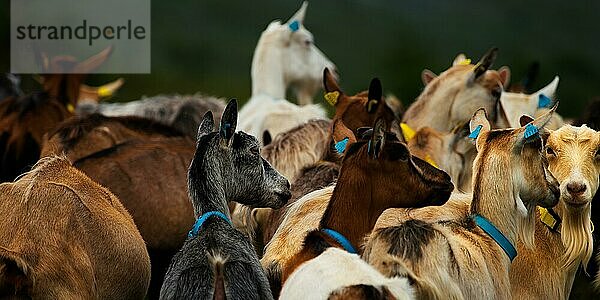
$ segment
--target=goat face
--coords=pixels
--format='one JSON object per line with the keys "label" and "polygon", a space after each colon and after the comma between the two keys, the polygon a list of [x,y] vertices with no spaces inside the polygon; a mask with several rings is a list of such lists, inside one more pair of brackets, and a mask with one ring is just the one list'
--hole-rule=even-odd
{"label": "goat face", "polygon": [[374,198],[389,202],[379,204],[388,207],[421,207],[433,205],[442,205],[447,201],[454,187],[451,182],[450,176],[443,171],[418,158],[411,155],[406,145],[398,140],[394,134],[385,131],[385,121],[381,118],[376,121],[374,129],[365,132],[362,140],[350,146],[342,164],[344,169],[351,164],[358,169],[354,171],[367,175],[374,186],[373,193],[378,194]]}
{"label": "goat face", "polygon": [[281,26],[281,33],[284,43],[283,42],[284,49],[282,53],[282,64],[285,81],[293,87],[300,96],[312,96],[320,87],[322,77],[321,76],[324,68],[335,69],[335,65],[326,57],[314,43],[313,34],[304,27],[304,20],[307,4],[305,1],[301,7],[287,22]]}
{"label": "goat face", "polygon": [[[237,123],[237,101],[232,99],[224,110],[220,125],[219,132],[213,132],[214,122],[210,111],[205,114],[199,127],[198,136],[198,144],[195,156],[189,171],[204,175],[204,180],[221,180],[224,186],[224,196],[229,201],[233,201],[254,207],[263,207],[280,208],[291,198],[290,185],[287,179],[274,169],[260,154],[260,145],[256,138],[243,132],[235,132]],[[197,178],[197,176],[190,176],[190,178]],[[189,184],[198,184],[193,181]]]}
{"label": "goat face", "polygon": [[494,161],[498,162],[497,166],[503,166],[510,169],[497,172],[506,176],[508,180],[497,179],[498,183],[505,182],[511,182],[514,191],[522,201],[516,203],[524,215],[536,205],[544,207],[554,207],[559,201],[558,183],[548,170],[546,157],[542,153],[542,142],[539,132],[544,132],[544,126],[550,121],[557,104],[552,109],[542,116],[534,120],[527,118],[527,122],[523,121],[524,126],[516,129],[490,130],[491,126],[485,115],[485,111],[481,109],[476,112],[470,122],[470,128],[473,133],[476,129],[480,132],[476,137],[476,148],[479,153],[475,163],[475,168],[479,169],[483,157],[488,157],[484,160],[492,165]]}
{"label": "goat face", "polygon": [[598,188],[600,172],[600,133],[597,132],[585,126],[577,127],[567,125],[559,129],[550,133],[547,138],[545,154],[549,162],[549,170],[557,178],[560,183],[560,190],[561,198],[569,208],[574,209],[587,207],[591,202]]}

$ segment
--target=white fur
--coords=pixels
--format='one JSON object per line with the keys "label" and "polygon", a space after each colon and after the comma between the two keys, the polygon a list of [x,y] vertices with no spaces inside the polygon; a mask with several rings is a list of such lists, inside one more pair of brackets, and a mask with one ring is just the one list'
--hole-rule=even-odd
{"label": "white fur", "polygon": [[332,292],[340,288],[361,284],[376,286],[385,286],[398,299],[415,299],[414,290],[406,278],[399,277],[387,278],[364,261],[357,254],[351,254],[343,250],[336,248],[329,248],[319,256],[303,264],[291,275],[282,288],[280,299],[296,299],[300,300],[309,299],[327,299]]}
{"label": "white fur", "polygon": [[[286,131],[311,119],[318,118],[324,118],[326,112],[319,106],[300,107],[285,100],[286,90],[291,87],[296,93],[300,104],[312,104],[312,96],[321,87],[322,75],[324,68],[335,69],[335,65],[314,45],[312,35],[303,25],[304,17],[307,3],[305,1],[301,8],[287,23],[283,24],[278,21],[272,21],[261,35],[255,50],[252,63],[252,96],[242,108],[239,114],[239,129],[257,137],[262,141],[263,131],[268,130],[273,138],[280,132]],[[299,29],[293,33],[288,25],[294,21],[299,21]],[[272,113],[277,116],[269,117]]]}
{"label": "white fur", "polygon": [[559,81],[559,77],[556,76],[551,83],[534,93],[529,95],[520,93],[502,92],[500,99],[501,108],[506,118],[505,123],[503,127],[516,128],[521,126],[519,121],[521,116],[524,114],[532,116],[537,115],[538,107],[539,95],[543,94],[551,99],[555,96]]}

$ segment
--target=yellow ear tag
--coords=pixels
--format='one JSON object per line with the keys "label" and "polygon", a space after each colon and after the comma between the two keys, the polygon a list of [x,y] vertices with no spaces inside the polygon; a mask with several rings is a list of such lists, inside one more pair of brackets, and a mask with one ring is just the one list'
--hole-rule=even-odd
{"label": "yellow ear tag", "polygon": [[435,162],[430,156],[428,153],[425,157],[424,161],[425,161],[434,167],[439,169],[438,165]]}
{"label": "yellow ear tag", "polygon": [[110,88],[103,86],[102,86],[98,88],[97,92],[99,97],[108,97],[112,95],[112,90]]}
{"label": "yellow ear tag", "polygon": [[70,113],[74,113],[75,111],[75,107],[70,103],[68,103],[66,107],[67,109]]}
{"label": "yellow ear tag", "polygon": [[335,106],[337,103],[339,96],[340,93],[337,91],[333,91],[331,92],[325,93],[324,97],[325,99],[330,105]]}
{"label": "yellow ear tag", "polygon": [[413,139],[416,134],[416,133],[409,125],[405,123],[401,123],[400,125],[402,132],[404,138],[406,142],[411,141],[409,140]]}
{"label": "yellow ear tag", "polygon": [[466,59],[463,60],[458,63],[458,65],[467,65],[471,64],[471,59],[466,58]]}
{"label": "yellow ear tag", "polygon": [[557,227],[557,220],[550,214],[546,208],[540,207],[538,205],[538,209],[540,214],[540,221],[544,224],[550,228],[554,230],[557,230],[556,225]]}

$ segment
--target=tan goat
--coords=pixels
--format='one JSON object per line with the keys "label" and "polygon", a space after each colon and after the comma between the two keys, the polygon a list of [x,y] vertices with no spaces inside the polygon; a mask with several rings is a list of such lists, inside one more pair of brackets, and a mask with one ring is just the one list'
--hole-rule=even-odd
{"label": "tan goat", "polygon": [[[477,156],[474,162],[473,195],[471,203],[451,216],[433,216],[433,220],[423,219],[412,219],[402,222],[384,223],[380,220],[394,220],[393,216],[388,215],[389,210],[384,212],[370,237],[362,256],[385,275],[392,277],[406,272],[407,267],[421,280],[444,292],[447,299],[509,299],[510,295],[509,266],[516,253],[514,246],[519,234],[528,245],[533,244],[533,220],[536,204],[546,207],[553,207],[559,199],[557,181],[545,170],[545,159],[540,153],[542,144],[538,132],[551,119],[551,112],[519,129],[490,131],[491,126],[483,110],[478,110],[472,119],[470,128],[476,137]],[[416,287],[420,296],[428,292],[420,286]],[[437,211],[444,214],[444,207]]]}
{"label": "tan goat", "polygon": [[560,183],[560,202],[550,213],[541,209],[543,219],[537,218],[535,233],[535,248],[528,249],[519,244],[519,254],[511,267],[510,275],[513,299],[568,299],[574,279],[580,264],[585,268],[592,255],[593,245],[590,220],[592,200],[598,188],[600,173],[600,133],[585,126],[577,127],[567,125],[549,134],[545,151],[549,164],[549,170]]}
{"label": "tan goat", "polygon": [[509,80],[510,72],[508,68],[502,68],[498,71],[489,69],[496,57],[497,49],[492,49],[475,65],[471,65],[469,60],[464,60],[464,56],[457,57],[453,66],[438,76],[433,75],[423,91],[404,113],[403,121],[416,130],[424,126],[428,126],[444,132],[450,132],[455,126],[466,123],[478,108],[483,107],[489,112],[492,120],[497,120],[496,106],[504,87]]}

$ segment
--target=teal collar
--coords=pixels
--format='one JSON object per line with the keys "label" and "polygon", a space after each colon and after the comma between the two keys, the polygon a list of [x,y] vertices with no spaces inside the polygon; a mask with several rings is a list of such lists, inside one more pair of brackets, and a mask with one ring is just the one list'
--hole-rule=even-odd
{"label": "teal collar", "polygon": [[479,227],[485,232],[502,248],[509,258],[511,262],[517,255],[517,250],[513,245],[502,233],[495,225],[485,218],[478,214],[474,214],[472,218],[478,227]]}
{"label": "teal collar", "polygon": [[192,229],[192,230],[189,231],[188,236],[189,238],[197,236],[201,227],[203,224],[208,218],[212,216],[216,216],[226,221],[230,224],[232,224],[228,217],[224,214],[222,212],[216,211],[211,211],[204,213],[201,217],[197,219]]}
{"label": "teal collar", "polygon": [[353,254],[357,254],[357,252],[348,239],[338,232],[334,230],[326,228],[324,228],[320,230],[322,232],[335,240],[348,252]]}

